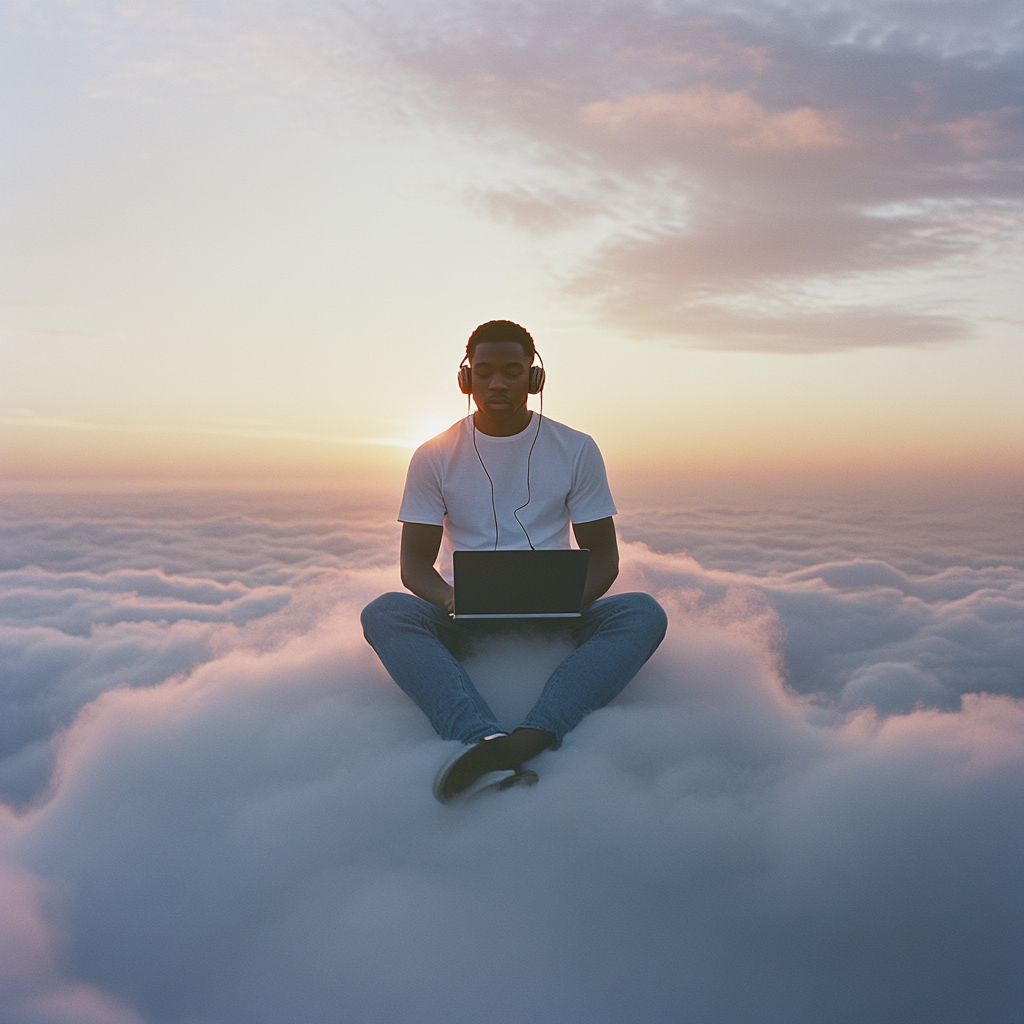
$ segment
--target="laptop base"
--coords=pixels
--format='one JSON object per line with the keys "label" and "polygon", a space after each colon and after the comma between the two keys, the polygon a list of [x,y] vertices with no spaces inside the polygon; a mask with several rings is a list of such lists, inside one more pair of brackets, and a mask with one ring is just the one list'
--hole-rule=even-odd
{"label": "laptop base", "polygon": [[479,619],[547,619],[570,618],[581,618],[581,612],[545,612],[543,613],[457,613],[452,616],[456,620]]}

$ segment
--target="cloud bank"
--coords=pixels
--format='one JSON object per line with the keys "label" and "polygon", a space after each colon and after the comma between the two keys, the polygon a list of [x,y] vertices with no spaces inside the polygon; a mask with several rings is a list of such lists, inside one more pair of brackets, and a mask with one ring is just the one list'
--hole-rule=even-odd
{"label": "cloud bank", "polygon": [[428,123],[453,126],[501,152],[509,180],[471,190],[472,205],[531,232],[590,231],[582,262],[566,272],[566,291],[618,331],[725,349],[802,352],[955,341],[967,337],[977,310],[947,302],[950,281],[962,283],[1001,260],[1021,232],[1024,143],[1024,36],[1018,9],[1004,3],[669,3],[556,3],[433,4],[411,11],[384,4],[355,19],[376,45],[373,58],[403,107]]}
{"label": "cloud bank", "polygon": [[[34,746],[57,749],[56,765],[18,793],[5,774],[8,807],[0,809],[0,1017],[13,1023],[487,1020],[767,1022],[1011,1022],[1024,1006],[1015,953],[1021,942],[1022,629],[1024,582],[1020,567],[979,565],[919,574],[863,558],[758,574],[703,566],[688,556],[628,542],[622,588],[646,586],[671,610],[667,642],[616,704],[589,717],[558,752],[538,758],[541,786],[474,805],[446,809],[429,799],[429,780],[447,748],[386,676],[358,633],[356,614],[366,599],[396,585],[391,515],[324,498],[191,498],[23,499],[6,507],[3,577],[5,767]],[[510,708],[522,683],[506,649],[472,669]],[[513,663],[536,672],[548,653],[534,649]],[[736,530],[737,516],[721,508],[719,528]],[[859,511],[847,526],[868,544]]]}

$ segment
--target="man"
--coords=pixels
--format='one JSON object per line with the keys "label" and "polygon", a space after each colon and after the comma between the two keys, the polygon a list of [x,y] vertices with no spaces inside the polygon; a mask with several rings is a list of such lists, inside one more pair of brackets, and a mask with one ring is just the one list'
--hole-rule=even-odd
{"label": "man", "polygon": [[[532,336],[518,324],[499,320],[483,324],[470,335],[459,385],[473,397],[477,411],[418,448],[411,460],[399,518],[402,523],[401,578],[411,594],[389,593],[373,601],[362,613],[364,634],[395,681],[426,714],[441,738],[461,741],[468,746],[442,767],[433,785],[436,798],[445,803],[482,785],[491,772],[507,773],[489,786],[536,782],[537,775],[522,765],[559,742],[588,712],[604,706],[620,692],[660,644],[667,626],[666,614],[650,595],[635,593],[603,597],[618,575],[618,558],[613,505],[600,452],[591,437],[528,410],[528,395],[543,388],[543,368],[533,366],[535,351]],[[452,618],[454,599],[450,568],[452,550],[537,549],[570,548],[569,523],[580,547],[590,550],[581,617],[568,630],[576,649],[556,668],[526,719],[510,735],[499,729],[494,716],[457,658],[481,626]],[[440,551],[442,573],[434,568]]]}

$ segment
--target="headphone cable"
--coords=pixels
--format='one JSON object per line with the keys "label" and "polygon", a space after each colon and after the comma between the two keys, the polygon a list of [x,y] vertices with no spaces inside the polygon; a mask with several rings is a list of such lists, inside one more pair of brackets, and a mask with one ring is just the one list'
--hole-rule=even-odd
{"label": "headphone cable", "polygon": [[476,434],[475,417],[471,417],[473,446],[479,461],[490,485],[492,512],[494,523],[494,545],[493,550],[497,551],[498,543],[498,524],[495,501],[494,484],[480,453],[477,443]]}
{"label": "headphone cable", "polygon": [[538,439],[543,419],[543,388],[540,390],[540,407],[536,432],[528,454],[527,475],[527,501],[512,512],[514,517],[519,524],[525,535],[531,551],[536,550],[526,528],[520,519],[518,513],[527,507],[531,500],[531,467],[533,451]]}

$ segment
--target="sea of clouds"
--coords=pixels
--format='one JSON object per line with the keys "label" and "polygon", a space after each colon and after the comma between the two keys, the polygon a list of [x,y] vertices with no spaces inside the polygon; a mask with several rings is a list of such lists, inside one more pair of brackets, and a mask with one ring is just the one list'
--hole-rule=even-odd
{"label": "sea of clouds", "polygon": [[[620,518],[624,569],[616,589],[654,592],[671,615],[667,641],[615,704],[588,717],[559,750],[536,759],[541,785],[458,807],[440,807],[430,796],[431,775],[450,750],[385,674],[357,629],[361,605],[397,582],[394,510],[341,495],[16,496],[4,501],[0,529],[0,1019],[6,1024],[280,1024],[284,1022],[692,1022],[696,1024],[1016,1024],[1024,1013],[1021,973],[1024,726],[1024,562],[1018,501],[992,496],[964,502],[828,496],[719,501],[627,510]],[[511,638],[476,656],[470,671],[510,722],[537,689],[559,648]]]}

